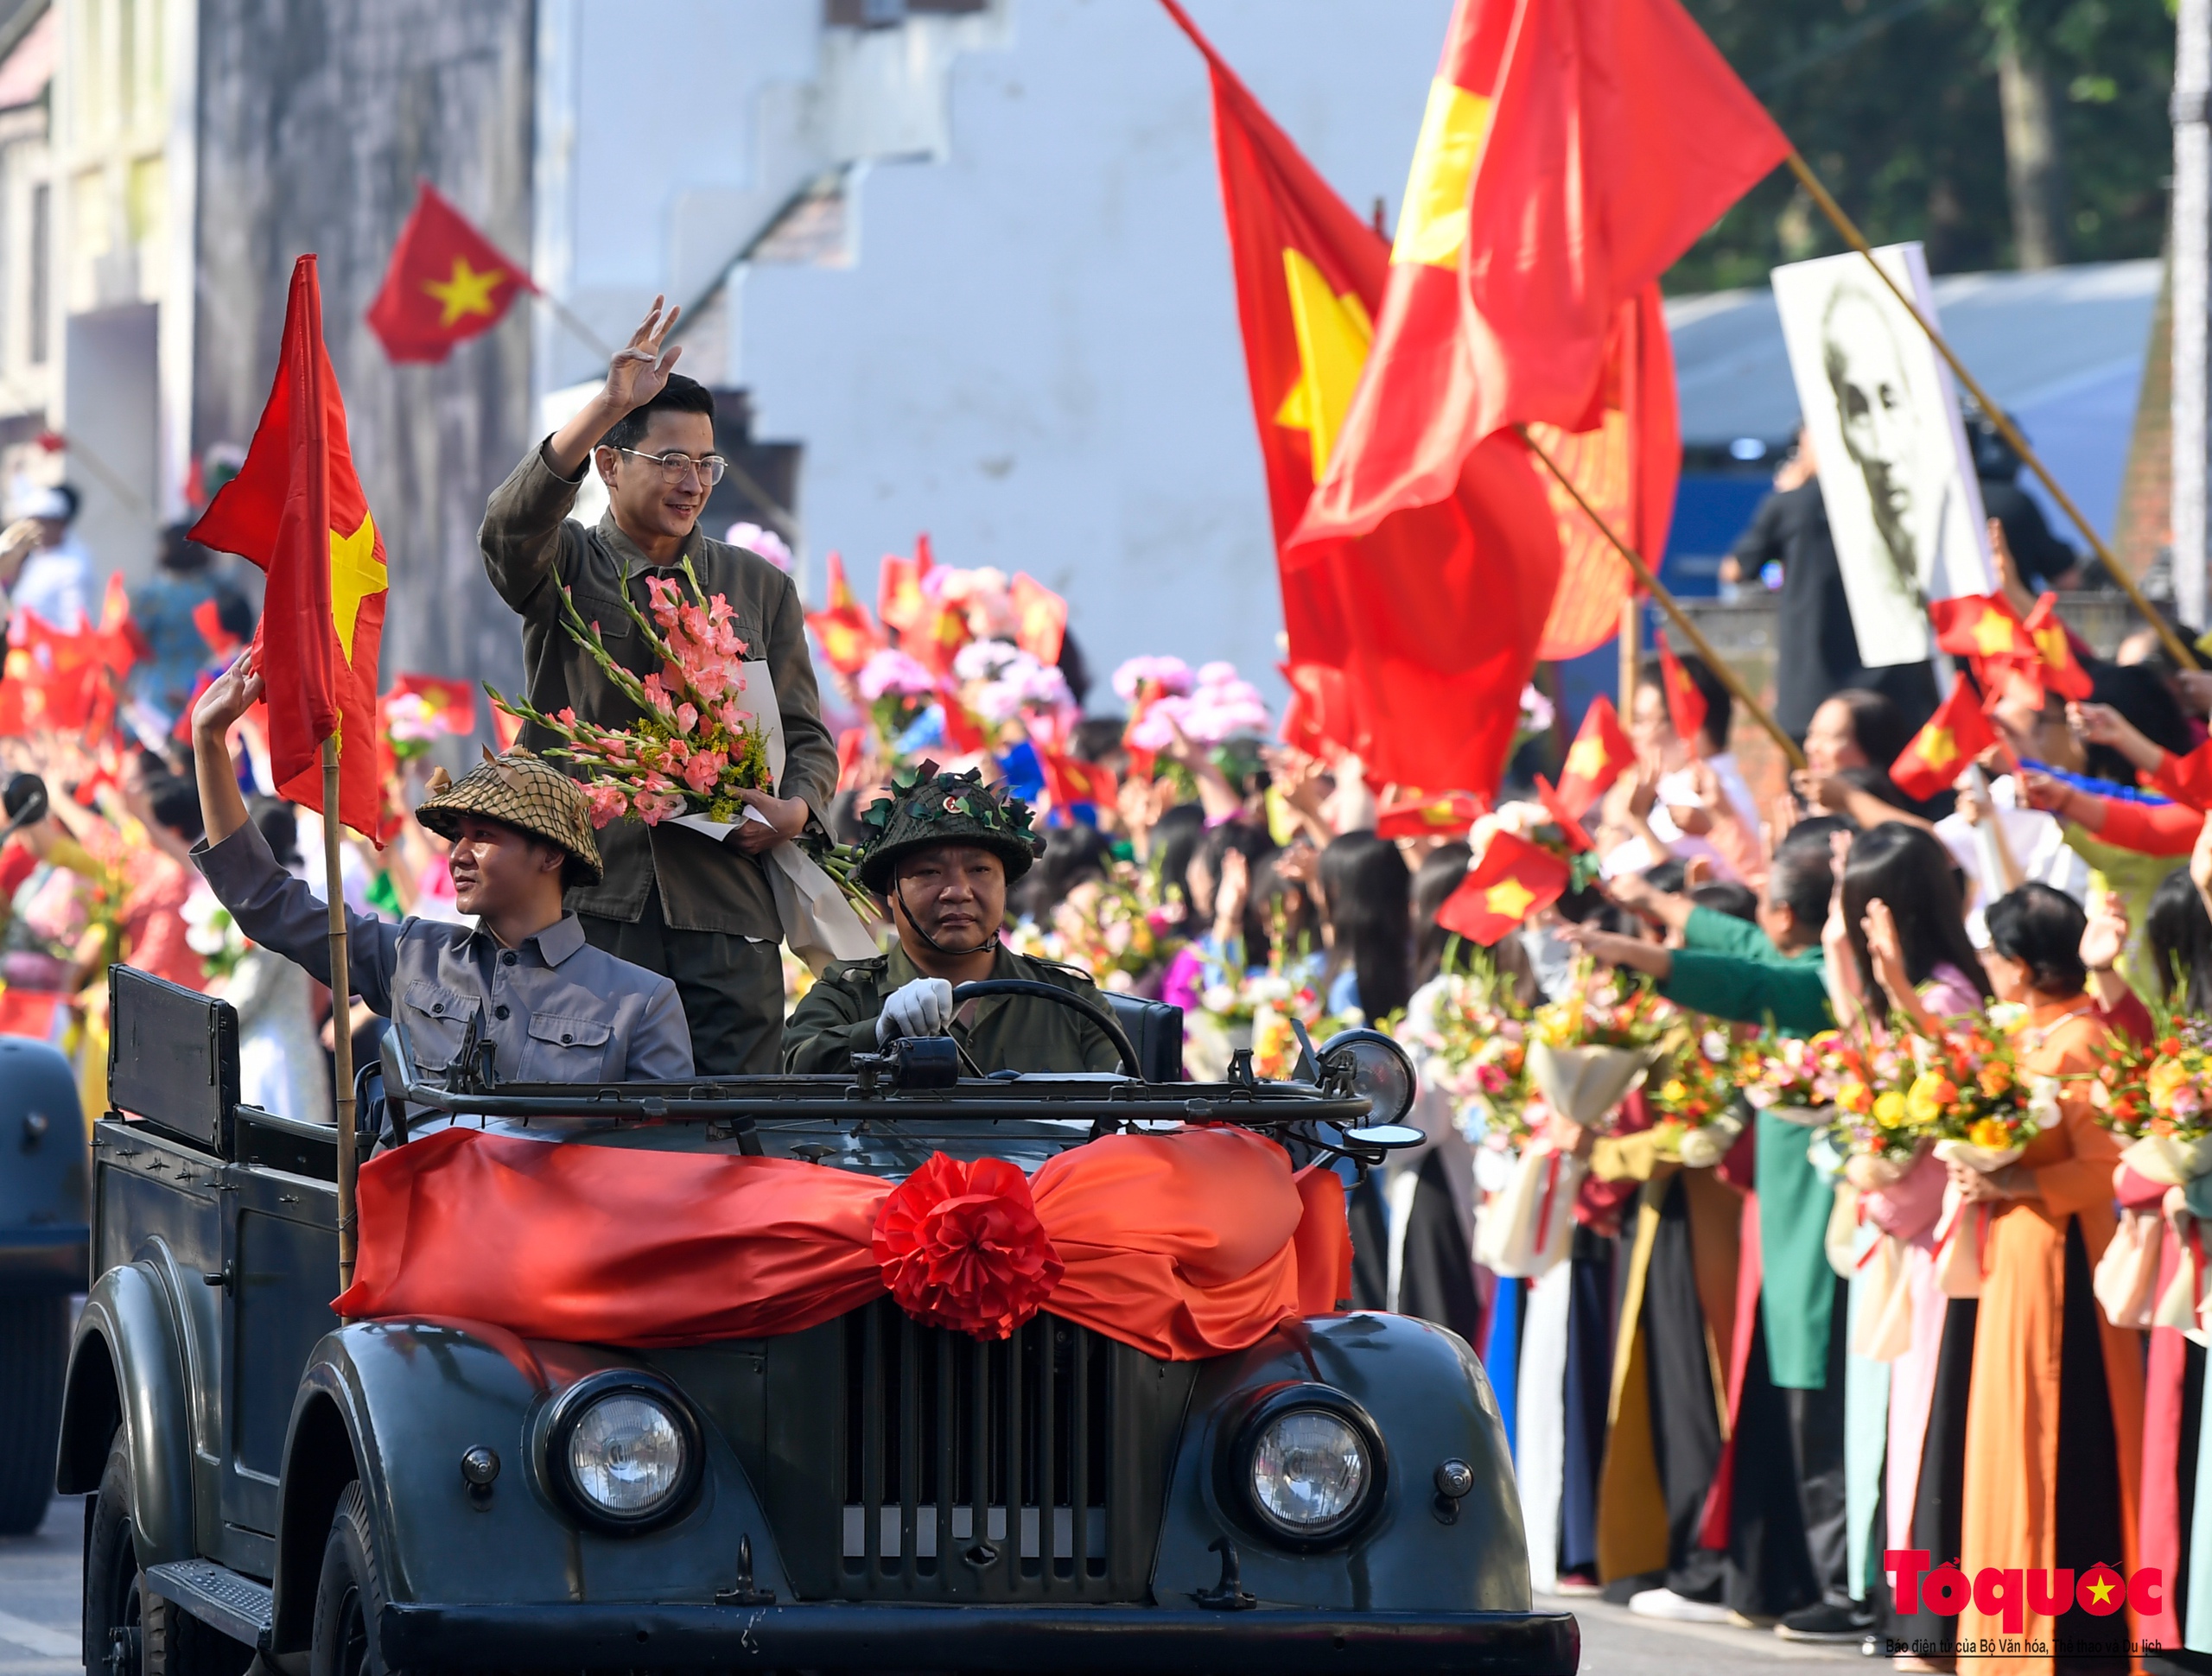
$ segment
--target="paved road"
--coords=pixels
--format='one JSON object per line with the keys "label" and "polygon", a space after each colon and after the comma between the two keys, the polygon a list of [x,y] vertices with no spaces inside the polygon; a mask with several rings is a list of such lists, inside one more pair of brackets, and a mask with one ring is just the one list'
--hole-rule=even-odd
{"label": "paved road", "polygon": [[[83,1521],[82,1498],[56,1499],[40,1532],[29,1538],[0,1538],[0,1676],[59,1676],[80,1670],[78,1622]],[[1729,1676],[1777,1666],[1847,1662],[1874,1670],[1853,1648],[1800,1646],[1780,1641],[1769,1632],[1658,1622],[1633,1616],[1624,1609],[1583,1601],[1572,1603],[1584,1628],[1582,1670],[1588,1676]],[[1546,1599],[1548,1609],[1569,1604]]]}
{"label": "paved road", "polygon": [[54,1676],[81,1671],[79,1619],[83,1497],[56,1498],[40,1531],[32,1537],[0,1538],[0,1676]]}
{"label": "paved road", "polygon": [[[1582,1625],[1582,1676],[1728,1676],[1777,1667],[1844,1664],[1870,1673],[1886,1672],[1887,1666],[1863,1657],[1855,1646],[1811,1645],[1783,1641],[1769,1630],[1740,1629],[1726,1626],[1673,1623],[1636,1616],[1623,1608],[1586,1600],[1566,1602],[1539,1597],[1540,1608],[1574,1609]],[[1804,1676],[1819,1676],[1816,1669],[1805,1671]]]}

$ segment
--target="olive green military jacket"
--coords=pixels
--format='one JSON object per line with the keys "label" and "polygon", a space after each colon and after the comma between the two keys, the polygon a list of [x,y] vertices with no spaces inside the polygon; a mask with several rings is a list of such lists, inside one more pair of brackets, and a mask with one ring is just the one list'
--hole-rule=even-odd
{"label": "olive green military jacket", "polygon": [[[582,720],[620,729],[634,726],[641,714],[613,685],[565,628],[559,587],[567,585],[585,621],[595,621],[614,661],[642,676],[656,666],[619,600],[625,592],[643,613],[649,605],[648,575],[681,579],[681,566],[655,566],[617,526],[610,512],[591,530],[567,519],[582,478],[562,479],[546,463],[542,445],[534,448],[491,498],[479,536],[487,575],[504,600],[522,616],[526,691],[531,704],[549,715],[571,707]],[[602,884],[567,892],[569,911],[635,923],[657,882],[665,922],[671,929],[726,933],[768,941],[780,940],[782,930],[761,862],[693,830],[664,823],[652,829],[625,817],[596,835],[607,872]],[[780,713],[786,757],[779,795],[803,797],[817,818],[827,811],[837,782],[836,748],[823,721],[801,603],[791,579],[758,555],[705,537],[696,524],[683,543],[707,595],[723,594],[734,610],[733,629],[751,658],[767,662]],[[559,740],[533,725],[525,725],[519,742],[541,752]]]}
{"label": "olive green military jacket", "polygon": [[[899,947],[866,961],[832,963],[801,1000],[785,1026],[783,1063],[787,1073],[829,1073],[849,1070],[854,1052],[877,1052],[876,1023],[887,997],[922,974]],[[1070,1007],[1046,1000],[1016,995],[988,997],[972,1003],[971,1023],[954,1022],[950,1032],[984,1074],[1002,1069],[1025,1072],[1113,1071],[1120,1069],[1120,1055],[1104,1032]],[[1077,994],[1103,1014],[1107,1006],[1090,980],[1069,968],[1016,955],[1001,945],[990,976],[1039,981]]]}

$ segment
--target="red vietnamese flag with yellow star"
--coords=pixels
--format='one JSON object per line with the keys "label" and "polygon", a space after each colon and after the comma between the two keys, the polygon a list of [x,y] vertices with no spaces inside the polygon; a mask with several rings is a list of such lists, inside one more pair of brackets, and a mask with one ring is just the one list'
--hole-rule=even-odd
{"label": "red vietnamese flag with yellow star", "polygon": [[1465,792],[1431,793],[1414,788],[1397,788],[1394,795],[1380,805],[1374,830],[1377,836],[1387,839],[1417,838],[1436,836],[1463,837],[1486,809],[1484,800]]}
{"label": "red vietnamese flag with yellow star", "polygon": [[858,600],[846,576],[841,555],[833,549],[827,557],[828,602],[824,611],[807,613],[805,619],[832,669],[841,675],[855,675],[885,643],[881,632]]}
{"label": "red vietnamese flag with yellow star", "polygon": [[1952,787],[1974,759],[1999,742],[1997,735],[1972,687],[1963,680],[1955,681],[1949,695],[1891,766],[1891,778],[1897,787],[1916,800],[1925,801]]}
{"label": "red vietnamese flag with yellow star", "polygon": [[191,540],[248,558],[268,575],[264,608],[255,642],[266,688],[271,762],[281,796],[322,811],[321,742],[335,734],[340,741],[340,819],[362,835],[377,835],[381,799],[377,745],[378,659],[388,588],[385,550],[351,460],[342,399],[323,340],[315,257],[306,254],[294,266],[276,380],[242,467],[190,531]]}
{"label": "red vietnamese flag with yellow star", "polygon": [[[1387,244],[1380,234],[1349,208],[1284,134],[1174,0],[1163,6],[1206,58],[1211,86],[1217,157],[1240,325],[1278,554],[1300,517],[1324,468],[1364,364],[1387,274]],[[1325,563],[1294,566],[1284,560],[1278,570],[1289,657],[1282,672],[1295,694],[1297,745],[1313,753],[1344,749],[1368,757],[1372,718],[1363,727],[1347,676],[1350,650],[1336,594],[1337,580]]]}
{"label": "red vietnamese flag with yellow star", "polygon": [[1491,946],[1534,913],[1559,899],[1571,880],[1570,865],[1557,854],[1508,830],[1492,832],[1483,854],[1436,914],[1437,924],[1484,946]]}
{"label": "red vietnamese flag with yellow star", "polygon": [[1673,729],[1694,757],[1700,754],[1699,738],[1709,709],[1704,694],[1689,676],[1664,634],[1657,637],[1664,698]]}
{"label": "red vietnamese flag with yellow star", "polygon": [[1016,572],[1010,584],[1011,601],[1016,621],[1016,644],[1042,664],[1051,666],[1058,663],[1065,639],[1068,613],[1067,600],[1024,572]]}
{"label": "red vietnamese flag with yellow star", "polygon": [[1591,704],[1569,749],[1554,796],[1560,809],[1579,821],[1636,759],[1633,744],[1621,725],[1611,699],[1601,693]]}
{"label": "red vietnamese flag with yellow star", "polygon": [[[1615,530],[1649,555],[1662,547],[1678,465],[1672,370],[1656,285],[1660,275],[1728,206],[1788,153],[1787,143],[1675,0],[1458,0],[1423,121],[1370,366],[1344,422],[1344,437],[1294,542],[1358,534],[1465,492],[1468,473],[1514,424],[1553,427],[1536,439],[1571,474]],[[1614,632],[1628,577],[1605,539],[1553,488],[1565,535],[1558,598],[1542,628],[1544,656],[1585,649]],[[1546,578],[1525,564],[1511,586],[1541,593]]]}
{"label": "red vietnamese flag with yellow star", "polygon": [[523,266],[509,258],[425,180],[421,180],[416,202],[395,245],[382,287],[365,317],[395,363],[443,361],[454,345],[498,325],[518,295],[537,289]]}
{"label": "red vietnamese flag with yellow star", "polygon": [[2022,625],[2035,651],[2040,667],[2041,686],[2068,699],[2082,702],[2092,697],[2094,681],[2082,662],[2068,628],[2057,614],[2056,593],[2046,592],[2040,595]]}
{"label": "red vietnamese flag with yellow star", "polygon": [[2008,600],[1993,595],[1965,595],[1929,601],[1929,611],[1941,650],[1971,659],[1978,669],[1985,663],[2018,662],[2036,657],[2034,644]]}

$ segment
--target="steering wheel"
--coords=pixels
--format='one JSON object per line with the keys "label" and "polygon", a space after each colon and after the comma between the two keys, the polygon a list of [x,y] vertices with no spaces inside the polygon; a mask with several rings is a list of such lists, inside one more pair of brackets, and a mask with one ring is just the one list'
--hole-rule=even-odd
{"label": "steering wheel", "polygon": [[1117,1019],[1073,993],[1046,983],[1022,979],[990,979],[961,984],[953,989],[953,1001],[956,1008],[969,1000],[996,994],[1033,996],[1076,1010],[1105,1033],[1118,1053],[1124,1075],[1141,1082],[1144,1079],[1135,1051]]}

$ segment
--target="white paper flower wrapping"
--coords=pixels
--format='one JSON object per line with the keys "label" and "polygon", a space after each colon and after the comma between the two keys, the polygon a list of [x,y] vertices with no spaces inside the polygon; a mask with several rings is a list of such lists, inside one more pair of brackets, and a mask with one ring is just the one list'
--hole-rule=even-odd
{"label": "white paper flower wrapping", "polygon": [[1551,1108],[1582,1127],[1607,1128],[1618,1105],[1642,1081],[1662,1055],[1656,1047],[1629,1048],[1598,1045],[1557,1049],[1538,1040],[1529,1044],[1528,1059],[1529,1072]]}
{"label": "white paper flower wrapping", "polygon": [[2129,1144],[2120,1153],[2121,1163],[2145,1178],[2169,1187],[2178,1187],[2212,1170],[2212,1136],[2187,1140],[2171,1136],[2144,1136]]}
{"label": "white paper flower wrapping", "polygon": [[1743,1115],[1732,1107],[1711,1121],[1688,1132],[1681,1140],[1677,1152],[1681,1163],[1688,1168],[1713,1168],[1719,1164],[1740,1136],[1744,1125]]}

